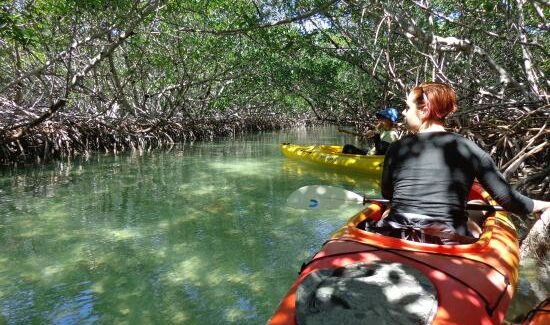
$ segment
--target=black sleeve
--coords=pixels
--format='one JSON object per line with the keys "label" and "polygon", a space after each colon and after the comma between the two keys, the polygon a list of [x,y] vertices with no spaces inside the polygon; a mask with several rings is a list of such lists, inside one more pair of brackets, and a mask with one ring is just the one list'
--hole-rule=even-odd
{"label": "black sleeve", "polygon": [[396,151],[395,149],[397,146],[397,142],[393,142],[389,147],[385,156],[384,161],[381,182],[381,188],[382,196],[386,199],[391,200],[393,196],[393,182],[392,178],[393,172],[393,165],[392,163],[394,159],[394,155]]}
{"label": "black sleeve", "polygon": [[377,140],[375,143],[375,154],[378,155],[385,155],[388,150],[391,143],[384,141],[383,142],[380,138],[380,135],[378,135]]}
{"label": "black sleeve", "polygon": [[520,215],[526,215],[532,212],[534,204],[533,200],[521,194],[512,188],[512,186],[507,182],[502,174],[498,170],[492,158],[484,151],[480,158],[480,165],[476,173],[476,177],[483,186],[495,201],[499,203],[505,210]]}

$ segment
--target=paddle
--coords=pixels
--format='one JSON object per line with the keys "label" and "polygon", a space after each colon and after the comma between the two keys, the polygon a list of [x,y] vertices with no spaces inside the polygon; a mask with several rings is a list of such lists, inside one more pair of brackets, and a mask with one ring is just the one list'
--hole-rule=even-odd
{"label": "paddle", "polygon": [[356,132],[347,130],[342,128],[338,128],[338,131],[344,133],[350,134],[356,136],[362,137],[363,135],[360,134]]}
{"label": "paddle", "polygon": [[[378,198],[370,198],[365,196],[339,187],[324,185],[311,185],[304,186],[293,192],[287,199],[288,206],[298,209],[333,209],[340,208],[351,205],[364,205],[369,202],[377,202],[385,204],[389,203],[389,200]],[[485,204],[467,204],[466,209],[471,210],[491,210],[503,211],[504,209],[500,206]]]}

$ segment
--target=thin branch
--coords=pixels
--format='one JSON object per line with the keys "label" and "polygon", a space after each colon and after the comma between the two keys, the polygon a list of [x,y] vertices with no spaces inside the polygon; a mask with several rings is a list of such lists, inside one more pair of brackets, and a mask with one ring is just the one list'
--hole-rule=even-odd
{"label": "thin branch", "polygon": [[192,28],[180,28],[175,31],[178,32],[185,32],[202,33],[216,35],[223,35],[242,34],[251,31],[255,30],[272,28],[278,26],[292,23],[300,21],[306,19],[322,12],[327,9],[339,0],[333,0],[323,5],[318,7],[298,16],[281,20],[276,22],[251,27],[247,28],[237,29],[215,30],[207,30]]}

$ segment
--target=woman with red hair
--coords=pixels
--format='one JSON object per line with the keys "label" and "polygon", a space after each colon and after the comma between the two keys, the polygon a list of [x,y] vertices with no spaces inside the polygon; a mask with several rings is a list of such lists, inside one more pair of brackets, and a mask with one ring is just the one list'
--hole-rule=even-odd
{"label": "woman with red hair", "polygon": [[407,97],[407,107],[403,112],[405,123],[412,133],[393,143],[390,147],[385,157],[381,186],[383,196],[391,201],[391,206],[388,216],[380,221],[373,229],[390,236],[425,242],[455,244],[460,243],[459,238],[466,238],[471,235],[466,224],[468,219],[465,209],[470,189],[476,178],[493,198],[509,212],[521,215],[544,211],[544,218],[550,213],[550,202],[533,200],[519,193],[510,186],[499,171],[491,157],[473,142],[457,134],[446,131],[444,121],[447,115],[457,110],[455,92],[449,85],[438,83],[424,83],[411,90]]}

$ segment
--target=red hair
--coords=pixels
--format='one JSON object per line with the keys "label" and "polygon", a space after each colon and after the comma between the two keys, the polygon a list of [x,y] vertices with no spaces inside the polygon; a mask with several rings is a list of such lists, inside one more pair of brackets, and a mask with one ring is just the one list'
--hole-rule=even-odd
{"label": "red hair", "polygon": [[456,96],[455,92],[449,85],[441,83],[437,83],[423,83],[411,90],[410,96],[419,109],[423,109],[427,111],[427,119],[443,120],[447,115],[457,110],[456,100]]}

